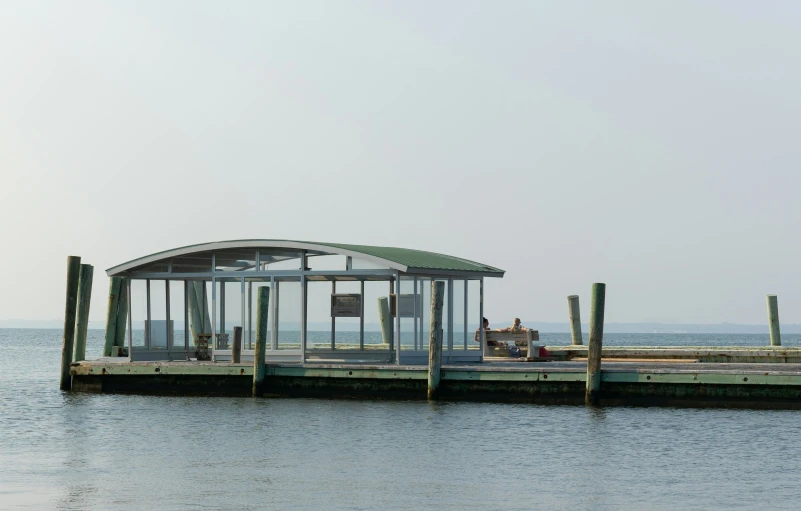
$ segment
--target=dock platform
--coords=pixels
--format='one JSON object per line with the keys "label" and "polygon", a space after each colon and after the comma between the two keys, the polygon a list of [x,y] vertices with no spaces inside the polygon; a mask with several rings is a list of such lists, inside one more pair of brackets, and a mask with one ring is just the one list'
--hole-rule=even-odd
{"label": "dock platform", "polygon": [[[608,361],[603,362],[601,405],[676,406],[729,406],[755,408],[801,408],[801,363],[715,363],[676,361]],[[123,358],[105,357],[72,364],[73,390],[89,392],[182,395],[250,396],[253,377],[253,365],[240,363],[183,361],[131,362]],[[495,360],[476,364],[442,365],[440,398],[446,400],[564,404],[584,404],[586,362],[576,361],[527,362]],[[264,395],[272,397],[378,398],[383,399],[425,399],[428,368],[422,365],[380,365],[308,363],[304,364],[267,364]]]}

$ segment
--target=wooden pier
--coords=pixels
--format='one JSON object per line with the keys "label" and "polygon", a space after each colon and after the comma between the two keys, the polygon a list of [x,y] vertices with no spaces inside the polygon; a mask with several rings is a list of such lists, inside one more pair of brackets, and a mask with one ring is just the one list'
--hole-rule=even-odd
{"label": "wooden pier", "polygon": [[[600,375],[599,405],[720,406],[801,409],[801,364],[749,363],[604,362]],[[252,393],[254,365],[217,362],[129,362],[124,358],[108,357],[71,364],[72,388],[77,391],[112,393],[248,396]],[[584,361],[550,362],[534,362],[492,361],[479,364],[441,366],[437,398],[447,400],[542,403],[547,404],[584,404],[588,364]],[[265,368],[263,394],[269,397],[307,396],[334,398],[427,399],[428,366],[419,365],[305,364],[268,364]]]}
{"label": "wooden pier", "polygon": [[[582,343],[578,296],[568,296],[572,345],[547,347],[547,361],[543,361],[536,331],[518,327],[489,330],[483,317],[484,277],[503,277],[503,270],[451,256],[396,248],[270,240],[243,240],[182,247],[125,263],[107,271],[111,278],[103,358],[84,361],[92,272],[78,257],[69,257],[60,389],[90,392],[224,396],[311,396],[333,398],[425,399],[602,405],[732,406],[758,408],[801,408],[801,348],[781,346],[776,295],[767,297],[771,345],[762,347],[603,347],[605,283],[593,284],[588,345]],[[307,337],[308,282],[331,287],[331,342],[322,348]],[[300,314],[299,340],[288,340],[278,321],[281,284],[298,284],[300,300],[293,305]],[[386,286],[389,296],[379,297],[376,317],[380,320],[383,344],[368,347],[364,342],[365,286]],[[359,342],[356,346],[336,337],[336,318],[359,318]],[[338,257],[342,267],[315,270],[314,258]],[[131,305],[134,286],[147,307],[136,316]],[[337,293],[337,281],[358,286],[360,293]],[[183,337],[176,336],[173,318],[183,318]],[[246,330],[249,340],[255,337],[254,349],[242,349]],[[470,333],[470,310],[476,325],[485,325]],[[151,283],[159,283],[160,295],[151,293]],[[515,346],[518,337],[525,338],[526,346]],[[233,333],[234,347],[228,347],[229,333]],[[508,346],[499,336],[510,336]],[[456,339],[457,318],[461,342]]]}

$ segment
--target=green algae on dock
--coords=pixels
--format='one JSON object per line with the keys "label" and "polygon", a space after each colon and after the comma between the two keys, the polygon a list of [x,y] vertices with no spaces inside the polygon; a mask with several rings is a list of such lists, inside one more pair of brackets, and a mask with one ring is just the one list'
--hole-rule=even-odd
{"label": "green algae on dock", "polygon": [[[801,364],[734,364],[712,363],[681,364],[636,362],[606,362],[601,372],[602,388],[599,404],[611,405],[743,406],[761,408],[801,408]],[[73,388],[80,391],[120,393],[247,396],[251,394],[253,365],[218,362],[130,362],[114,357],[72,364]],[[442,365],[438,393],[440,399],[479,401],[579,404],[585,402],[586,364],[579,362],[524,363],[518,362],[491,362],[475,365]],[[266,368],[264,394],[268,396],[358,397],[392,399],[425,399],[428,374],[427,366],[343,364],[269,364]]]}

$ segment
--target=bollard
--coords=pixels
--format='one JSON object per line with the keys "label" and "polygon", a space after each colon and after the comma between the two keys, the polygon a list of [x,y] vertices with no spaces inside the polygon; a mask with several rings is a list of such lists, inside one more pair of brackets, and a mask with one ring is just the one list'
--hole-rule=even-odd
{"label": "bollard", "polygon": [[204,313],[205,305],[203,299],[203,287],[206,285],[201,281],[191,281],[189,287],[189,312],[190,326],[192,335],[193,343],[196,344],[198,335],[207,333],[207,323],[204,323]]}
{"label": "bollard", "polygon": [[66,289],[66,295],[65,318],[63,334],[60,389],[63,390],[71,390],[71,384],[70,365],[72,361],[75,331],[77,300],[81,258],[76,256],[69,256],[68,261]]}
{"label": "bollard", "polygon": [[232,363],[241,363],[242,334],[242,327],[236,325],[233,329],[232,359]]}
{"label": "bollard", "polygon": [[600,401],[601,367],[602,343],[603,334],[605,299],[605,284],[601,283],[594,283],[592,289],[591,310],[586,383],[585,404],[590,405],[598,405]]}
{"label": "bollard", "polygon": [[86,264],[81,264],[80,269],[77,304],[74,353],[73,362],[79,362],[85,360],[86,342],[91,297],[93,274],[93,266]]}
{"label": "bollard", "polygon": [[392,348],[391,343],[391,331],[392,327],[391,322],[392,322],[391,318],[389,301],[389,297],[378,297],[378,311],[383,343],[390,345],[390,349]]}
{"label": "bollard", "polygon": [[571,295],[567,297],[568,301],[571,331],[572,345],[582,345],[583,343],[581,329],[579,299],[579,295]]}
{"label": "bollard", "polygon": [[120,282],[120,292],[118,301],[115,340],[115,346],[123,347],[127,347],[126,338],[126,326],[129,322],[128,309],[129,293],[130,279],[123,277]]}
{"label": "bollard", "polygon": [[106,357],[111,356],[112,349],[116,344],[117,323],[118,319],[118,307],[121,297],[122,277],[112,277],[110,280],[105,335],[105,341],[102,356]]}
{"label": "bollard", "polygon": [[265,286],[258,288],[257,304],[256,341],[254,352],[254,361],[253,382],[252,395],[255,397],[260,397],[264,395],[265,362],[266,340],[268,322],[269,300],[269,296],[270,288]]}
{"label": "bollard", "polygon": [[429,356],[428,371],[428,379],[427,396],[429,400],[433,400],[437,399],[439,392],[441,368],[443,336],[443,328],[442,319],[445,287],[445,283],[441,281],[436,281],[432,283],[431,299],[430,322]]}
{"label": "bollard", "polygon": [[770,342],[772,346],[781,346],[780,326],[778,312],[777,295],[766,295],[770,335]]}

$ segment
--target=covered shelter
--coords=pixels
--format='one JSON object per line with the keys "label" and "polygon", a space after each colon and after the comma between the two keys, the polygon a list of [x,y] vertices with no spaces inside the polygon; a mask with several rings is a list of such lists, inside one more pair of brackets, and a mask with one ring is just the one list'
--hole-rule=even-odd
{"label": "covered shelter", "polygon": [[443,313],[443,363],[481,361],[482,351],[472,337],[482,321],[484,277],[503,277],[504,270],[462,258],[425,251],[391,247],[259,239],[212,242],[177,248],[141,257],[106,270],[109,277],[124,277],[123,323],[127,323],[127,343],[129,360],[190,360],[197,357],[199,339],[208,339],[211,360],[230,361],[234,326],[243,327],[242,360],[252,360],[257,326],[257,298],[260,287],[269,287],[266,361],[307,363],[324,362],[422,364],[428,361],[431,285],[434,280],[447,283]]}

